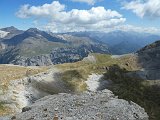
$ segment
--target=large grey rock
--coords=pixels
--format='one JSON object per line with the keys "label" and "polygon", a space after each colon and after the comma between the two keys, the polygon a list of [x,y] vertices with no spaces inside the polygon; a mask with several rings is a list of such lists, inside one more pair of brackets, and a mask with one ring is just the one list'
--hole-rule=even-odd
{"label": "large grey rock", "polygon": [[[144,109],[142,108],[138,105],[132,102],[128,102],[128,101],[122,99],[118,99],[118,98],[114,96],[112,92],[108,90],[102,90],[104,91],[92,92],[87,92],[79,94],[69,94],[63,93],[56,95],[47,96],[43,98],[38,100],[28,108],[31,108],[25,112],[17,114],[14,117],[17,120],[33,120],[31,119],[38,120],[52,120],[57,113],[59,120],[111,120],[148,120],[148,116]],[[0,120],[7,120],[12,119],[10,118],[14,116],[9,116],[11,117],[1,117]]]}

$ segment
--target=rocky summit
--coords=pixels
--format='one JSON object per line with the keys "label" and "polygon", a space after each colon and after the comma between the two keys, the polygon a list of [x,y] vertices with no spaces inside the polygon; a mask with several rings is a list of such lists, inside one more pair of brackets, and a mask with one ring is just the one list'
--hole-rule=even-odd
{"label": "rocky summit", "polygon": [[22,113],[17,114],[13,116],[5,117],[1,117],[0,119],[3,120],[52,120],[56,120],[56,115],[58,118],[58,120],[148,120],[148,116],[144,109],[142,108],[138,105],[130,101],[130,102],[127,101],[122,99],[118,99],[112,92],[106,89],[106,90],[95,92],[86,92],[79,94],[72,94],[62,93],[55,95],[47,96],[43,98],[38,100],[33,104],[22,109]]}

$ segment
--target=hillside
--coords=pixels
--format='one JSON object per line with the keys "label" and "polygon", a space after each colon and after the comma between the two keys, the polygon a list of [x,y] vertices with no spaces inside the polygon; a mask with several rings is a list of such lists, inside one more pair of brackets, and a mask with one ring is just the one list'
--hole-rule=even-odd
{"label": "hillside", "polygon": [[[14,99],[14,102],[21,108],[29,103],[30,103],[41,96],[48,94],[52,94],[62,92],[81,92],[87,90],[87,83],[85,83],[90,75],[93,74],[102,74],[106,72],[106,70],[105,66],[109,66],[118,63],[122,66],[126,66],[127,70],[128,69],[137,69],[136,65],[134,65],[134,67],[127,66],[125,64],[125,60],[126,60],[131,57],[127,57],[121,58],[124,60],[111,58],[111,56],[110,55],[92,54],[90,56],[79,62],[62,64],[54,66],[46,67],[23,67],[11,65],[1,65],[1,69],[6,71],[1,72],[2,75],[0,76],[1,84],[1,89],[2,93],[0,98],[1,98],[2,103],[8,103],[9,101],[13,102]],[[132,64],[134,60],[130,59],[130,61]],[[32,95],[28,95],[28,93],[32,93]],[[28,98],[24,97],[26,96],[31,96]],[[22,97],[25,100],[21,101]],[[35,75],[37,73],[41,74]],[[21,89],[21,92],[18,91]],[[41,72],[45,72],[43,73],[39,73]],[[27,101],[29,102],[24,102]]]}
{"label": "hillside", "polygon": [[[37,75],[31,76],[30,75],[26,78],[15,80],[10,82],[6,88],[8,88],[3,96],[1,94],[1,110],[6,106],[13,108],[19,113],[23,107],[30,105],[36,100],[41,98],[47,95],[64,92],[67,93],[77,93],[88,90],[95,91],[99,90],[110,89],[114,94],[119,96],[119,98],[134,102],[145,108],[145,109],[149,115],[151,120],[159,120],[159,104],[158,100],[160,96],[158,93],[159,86],[155,87],[156,82],[140,78],[140,76],[135,76],[135,71],[139,72],[142,68],[141,64],[138,61],[138,56],[133,54],[123,55],[122,56],[114,55],[114,56],[102,54],[90,54],[89,56],[81,61],[73,63],[68,63],[51,66],[46,70],[44,72]],[[8,104],[9,101],[14,104]],[[14,106],[15,102],[17,107]],[[7,114],[4,111],[3,114]],[[34,68],[39,68],[38,66]],[[6,100],[8,101],[6,105]],[[21,92],[17,91],[21,90]]]}

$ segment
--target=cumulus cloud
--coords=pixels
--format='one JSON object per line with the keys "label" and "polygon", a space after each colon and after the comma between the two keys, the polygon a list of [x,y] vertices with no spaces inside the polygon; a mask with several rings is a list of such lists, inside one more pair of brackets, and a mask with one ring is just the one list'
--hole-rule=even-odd
{"label": "cumulus cloud", "polygon": [[96,0],[71,0],[74,2],[81,2],[86,3],[90,5],[92,5],[96,3],[98,1]]}
{"label": "cumulus cloud", "polygon": [[33,16],[42,17],[51,16],[49,17],[54,16],[58,15],[57,14],[65,9],[65,5],[60,4],[58,1],[54,1],[50,4],[45,4],[41,6],[31,6],[28,4],[21,6],[19,10],[16,14],[18,17],[23,18],[28,18]]}
{"label": "cumulus cloud", "polygon": [[142,18],[145,17],[155,18],[156,17],[160,17],[160,0],[142,0],[144,1],[140,0],[135,0],[133,1],[124,3],[124,7],[123,8],[128,10],[132,10],[135,14]]}
{"label": "cumulus cloud", "polygon": [[47,19],[49,21],[45,26],[41,26],[44,28],[55,32],[76,31],[92,30],[96,30],[107,29],[105,28],[116,26],[125,22],[126,20],[121,14],[116,11],[111,10],[109,9],[105,9],[105,8],[101,6],[97,7],[92,7],[91,9],[87,10],[83,10],[73,9],[69,11],[66,11],[66,6],[62,4],[61,5],[58,1],[54,1],[50,4],[45,4],[41,6],[35,6],[25,5],[21,6],[19,10],[16,14],[19,18],[34,18],[38,20],[41,18],[43,19]]}

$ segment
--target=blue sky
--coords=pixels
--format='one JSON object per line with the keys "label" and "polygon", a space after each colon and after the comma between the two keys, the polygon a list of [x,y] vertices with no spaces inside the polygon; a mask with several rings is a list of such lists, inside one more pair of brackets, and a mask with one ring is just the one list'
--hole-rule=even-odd
{"label": "blue sky", "polygon": [[[122,0],[61,0],[57,1],[53,0],[0,0],[0,28],[10,26],[14,26],[20,29],[27,29],[31,27],[37,27],[40,29],[48,30],[54,32],[81,31],[85,31],[89,30],[90,31],[94,30],[107,31],[119,29],[122,30],[134,30],[148,32],[152,32],[159,33],[160,25],[159,21],[160,15],[160,0],[144,0],[146,1],[138,0],[126,0],[128,1]],[[25,5],[28,5],[24,11]],[[48,7],[44,7],[46,3]],[[99,13],[95,12],[98,11]]]}

